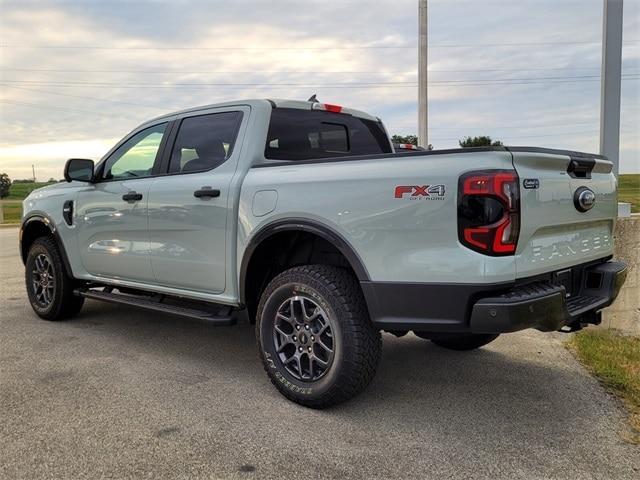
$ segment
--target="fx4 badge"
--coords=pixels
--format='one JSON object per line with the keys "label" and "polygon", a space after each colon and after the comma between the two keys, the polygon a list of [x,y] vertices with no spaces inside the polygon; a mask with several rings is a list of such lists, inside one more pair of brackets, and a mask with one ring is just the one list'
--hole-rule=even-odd
{"label": "fx4 badge", "polygon": [[412,200],[420,199],[429,200],[444,200],[445,192],[445,185],[424,185],[420,186],[416,185],[411,186],[405,185],[400,185],[395,187],[395,198],[400,199],[407,197]]}
{"label": "fx4 badge", "polygon": [[523,180],[523,187],[526,189],[538,189],[540,184],[539,179],[535,178],[527,178]]}

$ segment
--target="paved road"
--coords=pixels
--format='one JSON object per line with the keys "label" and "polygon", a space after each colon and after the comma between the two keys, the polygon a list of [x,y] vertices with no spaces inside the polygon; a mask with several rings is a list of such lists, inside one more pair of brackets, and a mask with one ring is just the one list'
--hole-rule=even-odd
{"label": "paved road", "polygon": [[20,261],[16,253],[16,229],[0,229],[0,478],[189,478],[494,478],[517,479],[554,478],[640,478],[640,448],[623,443],[618,433],[625,428],[621,409],[561,346],[562,336],[528,332],[503,336],[485,349],[469,353],[447,352],[411,335],[400,339],[386,335],[381,369],[369,389],[356,400],[328,411],[312,411],[287,402],[269,384],[256,356],[253,330],[247,323],[221,328],[169,316],[131,310],[113,305],[88,302],[80,316],[66,323],[50,323],[39,320],[26,303]]}

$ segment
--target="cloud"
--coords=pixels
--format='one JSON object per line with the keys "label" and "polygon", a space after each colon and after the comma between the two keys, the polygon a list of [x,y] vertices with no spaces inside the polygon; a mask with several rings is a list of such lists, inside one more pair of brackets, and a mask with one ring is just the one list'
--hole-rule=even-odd
{"label": "cloud", "polygon": [[[59,177],[64,159],[73,156],[99,156],[116,140],[144,120],[175,109],[239,98],[306,98],[316,92],[320,99],[368,111],[383,118],[391,133],[417,132],[417,16],[416,0],[376,1],[172,1],[108,1],[3,1],[2,29],[3,37],[0,114],[2,120],[0,168],[23,176],[25,158],[41,158],[43,177]],[[433,0],[429,2],[430,24],[430,138],[437,148],[453,147],[463,135],[488,134],[511,143],[552,146],[591,151],[598,150],[600,45],[602,0],[518,1]],[[625,37],[621,151],[621,171],[639,171],[640,55],[634,33],[640,29],[640,1],[626,0],[625,5]],[[60,46],[100,48],[54,48]]]}

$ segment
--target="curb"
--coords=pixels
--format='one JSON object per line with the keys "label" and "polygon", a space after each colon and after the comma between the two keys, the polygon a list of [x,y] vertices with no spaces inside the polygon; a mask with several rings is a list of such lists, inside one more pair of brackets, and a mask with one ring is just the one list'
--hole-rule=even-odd
{"label": "curb", "polygon": [[7,228],[17,228],[21,225],[18,223],[13,223],[11,224],[0,224],[0,229]]}

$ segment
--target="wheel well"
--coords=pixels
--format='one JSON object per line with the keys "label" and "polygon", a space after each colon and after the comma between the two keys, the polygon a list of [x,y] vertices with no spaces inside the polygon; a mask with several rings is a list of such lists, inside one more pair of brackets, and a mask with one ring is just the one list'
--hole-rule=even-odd
{"label": "wheel well", "polygon": [[31,246],[35,240],[41,237],[50,237],[57,240],[51,230],[43,221],[35,220],[27,223],[23,228],[20,239],[20,250],[22,261],[26,264],[27,255]]}
{"label": "wheel well", "polygon": [[254,322],[260,295],[270,280],[283,271],[296,266],[310,264],[323,264],[341,267],[349,270],[356,276],[354,269],[348,260],[334,244],[319,235],[310,232],[293,230],[276,233],[266,238],[253,250],[243,278],[244,280],[243,299],[248,311],[249,319]]}
{"label": "wheel well", "polygon": [[50,220],[47,218],[39,217],[33,217],[26,221],[21,230],[20,237],[20,251],[23,264],[26,264],[28,253],[31,246],[38,238],[45,237],[51,237],[57,246],[61,255],[66,274],[71,278],[73,278],[71,267],[63,244],[58,234],[51,226]]}

